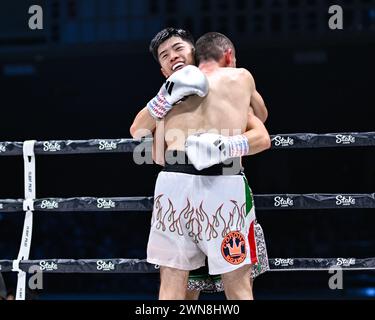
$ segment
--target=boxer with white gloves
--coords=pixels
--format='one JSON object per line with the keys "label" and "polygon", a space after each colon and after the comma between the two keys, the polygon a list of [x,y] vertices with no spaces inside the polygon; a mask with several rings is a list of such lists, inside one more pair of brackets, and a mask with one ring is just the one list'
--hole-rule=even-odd
{"label": "boxer with white gloves", "polygon": [[[235,49],[230,40],[222,34],[208,33],[199,39],[196,46],[196,56],[199,68],[207,76],[210,92],[204,99],[190,98],[182,102],[177,108],[173,108],[163,122],[167,149],[165,167],[159,174],[156,183],[154,197],[154,207],[147,250],[147,261],[160,266],[160,299],[186,299],[186,289],[189,272],[203,266],[207,257],[209,274],[215,276],[220,274],[227,299],[253,299],[252,286],[249,280],[253,268],[263,261],[256,246],[255,235],[256,219],[252,193],[245,177],[241,170],[228,172],[222,162],[229,157],[258,153],[271,147],[269,135],[262,122],[250,112],[253,99],[256,95],[255,82],[249,71],[236,67]],[[177,37],[171,37],[155,50],[164,75],[179,68],[180,63],[186,63],[186,55],[183,55],[184,42]],[[213,130],[221,133],[225,132],[225,136],[211,134]],[[206,132],[199,135],[191,136],[191,132]],[[155,37],[159,43],[164,32]],[[187,159],[195,162],[195,166],[187,163]],[[175,156],[184,162],[173,161]]]}
{"label": "boxer with white gloves", "polygon": [[163,85],[156,96],[148,102],[147,107],[152,117],[159,120],[165,117],[168,112],[177,104],[191,95],[197,95],[204,98],[208,93],[208,81],[205,75],[196,67],[192,65],[188,65],[172,74]]}
{"label": "boxer with white gloves", "polygon": [[[225,282],[226,297],[232,299],[248,299],[252,297],[249,281],[248,264],[252,263],[253,269],[263,273],[267,268],[258,268],[256,262],[267,261],[262,255],[258,256],[258,245],[254,245],[254,210],[251,193],[244,177],[235,173],[224,176],[219,171],[214,173],[208,169],[197,170],[191,165],[173,167],[169,163],[159,175],[155,187],[155,196],[154,205],[161,210],[168,209],[172,204],[173,214],[187,208],[186,201],[203,212],[217,212],[218,207],[222,209],[221,223],[228,227],[222,232],[214,233],[223,227],[205,220],[212,215],[199,220],[191,220],[187,223],[174,218],[169,221],[158,221],[157,210],[154,210],[147,252],[147,261],[159,264],[161,281],[159,299],[192,299],[186,292],[187,270],[199,266],[204,255],[196,250],[197,242],[210,251],[205,250],[211,274],[223,273],[221,291]],[[194,41],[185,30],[168,28],[158,33],[151,41],[150,49],[155,59],[160,65],[162,74],[167,78],[185,66],[193,63],[196,56],[201,69],[209,81],[210,94],[201,100],[198,95],[189,99],[182,98],[178,108],[172,110],[164,121],[155,121],[161,117],[151,115],[152,108],[145,107],[137,115],[130,129],[131,134],[135,138],[142,136],[144,131],[154,132],[156,126],[161,128],[169,152],[186,152],[185,141],[191,131],[211,131],[211,129],[242,133],[240,141],[246,136],[251,146],[250,154],[255,154],[270,147],[268,133],[261,122],[257,124],[249,114],[252,108],[263,123],[268,115],[262,99],[256,91],[251,75],[243,70],[235,70],[234,46],[220,34],[212,36],[208,34],[201,38],[203,46],[194,51]],[[212,140],[219,141],[213,150],[219,149],[222,153],[214,162],[247,151],[242,142],[234,143],[233,136],[222,138],[216,135]],[[228,213],[232,211],[233,200],[243,208],[246,200],[245,224],[241,223],[241,229],[229,227]],[[201,134],[202,140],[193,139],[189,153],[194,153],[202,144],[206,145],[206,134]],[[232,259],[230,248],[237,250],[241,248],[241,255]],[[247,238],[251,247],[246,243],[244,247],[239,248],[236,243]],[[204,278],[197,272],[198,283],[203,283]],[[204,287],[190,287],[189,279],[189,289],[199,290]],[[165,223],[166,227],[159,230],[160,223]],[[179,99],[167,101],[173,105]],[[227,248],[219,255],[220,248]],[[220,277],[216,277],[214,281],[220,282]],[[169,110],[163,110],[164,117]],[[172,132],[167,138],[167,132]],[[219,36],[218,41],[213,38]],[[213,168],[220,169],[220,165]],[[159,101],[154,100],[157,106]],[[213,148],[209,143],[208,148]],[[175,136],[177,130],[179,134]]]}

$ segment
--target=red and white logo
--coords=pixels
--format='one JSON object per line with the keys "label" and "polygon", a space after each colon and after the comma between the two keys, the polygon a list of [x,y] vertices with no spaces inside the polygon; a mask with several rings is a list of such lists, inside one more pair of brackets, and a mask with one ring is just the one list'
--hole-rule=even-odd
{"label": "red and white logo", "polygon": [[241,233],[237,231],[233,231],[228,234],[222,241],[221,250],[223,256],[226,261],[234,265],[238,265],[244,261],[246,257],[246,252],[245,237]]}

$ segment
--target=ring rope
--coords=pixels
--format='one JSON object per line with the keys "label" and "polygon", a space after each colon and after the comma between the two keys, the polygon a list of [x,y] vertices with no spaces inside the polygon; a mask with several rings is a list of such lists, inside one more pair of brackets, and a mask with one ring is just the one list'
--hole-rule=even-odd
{"label": "ring rope", "polygon": [[[254,203],[257,210],[294,210],[317,209],[375,209],[375,193],[369,194],[321,194],[315,193],[313,194],[261,194],[253,195],[254,199]],[[152,211],[153,207],[153,197],[84,197],[62,198],[45,198],[29,200],[29,204],[35,211],[46,212],[62,212],[117,211],[121,212],[126,211]],[[20,199],[0,199],[0,213],[14,213],[23,211],[24,200]]]}
{"label": "ring rope", "polygon": [[[79,154],[102,153],[122,153],[133,152],[141,144],[147,149],[147,143],[151,144],[153,140],[151,138],[139,139],[102,139],[80,140],[58,140],[36,141],[34,151],[36,155],[61,154]],[[357,146],[355,147],[375,146],[375,132],[351,132],[347,133],[328,133],[324,134],[306,133],[301,133],[281,134],[271,135],[271,149],[282,149],[335,147]],[[0,142],[0,156],[23,155],[23,142],[7,142]]]}
{"label": "ring rope", "polygon": [[[46,199],[36,199],[35,190],[36,186],[35,173],[35,155],[42,154],[75,154],[109,152],[151,152],[153,139],[148,138],[138,140],[128,139],[61,140],[13,142],[0,142],[0,155],[24,155],[24,178],[25,197],[22,201],[22,211],[26,211],[19,253],[16,260],[2,260],[11,262],[11,271],[18,272],[16,300],[25,300],[26,282],[26,271],[22,267],[28,260],[31,243],[33,211],[38,209],[38,200],[40,203],[40,209],[64,211],[87,211],[98,210],[100,206],[106,209],[116,208],[116,204],[112,199],[96,198],[75,198],[67,199],[53,198],[56,200]],[[357,203],[356,208],[374,208],[374,194],[335,195],[328,194],[303,194],[301,195],[287,195],[286,199],[279,195],[259,195],[253,198],[264,199],[255,204],[260,208],[273,209],[271,204],[273,200],[273,207],[303,209],[313,209],[335,208],[339,204],[348,207]],[[276,149],[285,148],[307,148],[353,146],[375,146],[375,132],[363,132],[359,133],[334,133],[322,134],[304,133],[271,135],[272,148]],[[315,270],[326,267],[331,264],[328,259],[307,258],[302,259],[286,258],[285,266],[293,265],[293,270]],[[0,210],[5,212],[15,208],[19,205],[20,200],[0,200]],[[132,199],[138,209],[142,201],[149,205],[153,197],[137,197]],[[365,266],[353,267],[359,270],[372,269],[375,258],[367,258]],[[90,265],[87,260],[73,260],[80,269],[84,265]],[[129,264],[136,265],[143,260],[124,259]],[[129,205],[129,198],[122,198],[121,205]],[[275,261],[274,266],[280,261],[279,265],[283,265],[281,258],[269,260]],[[113,262],[109,262],[109,269],[114,268]],[[120,206],[119,210],[129,210],[129,206],[125,208]],[[349,258],[349,261],[353,261],[355,266],[356,258]],[[7,269],[0,264],[0,271]],[[340,258],[331,258],[336,260],[336,266]],[[96,204],[96,208],[92,208],[92,203]],[[297,269],[294,265],[295,260],[297,264]],[[318,266],[313,265],[318,261]],[[55,265],[54,260],[50,264]],[[349,262],[347,266],[353,265]],[[153,208],[149,206],[147,210]]]}
{"label": "ring rope", "polygon": [[[115,258],[111,259],[54,259],[32,260],[22,260],[19,264],[19,268],[25,272],[31,273],[30,270],[51,273],[155,273],[159,272],[159,266],[148,263],[145,259],[126,259]],[[359,259],[351,257],[340,257],[336,258],[269,258],[270,271],[322,271],[334,269],[351,270],[349,271],[360,270],[375,270],[375,258],[365,258]],[[13,260],[0,260],[0,271],[5,272],[12,271],[12,266]],[[34,267],[37,266],[39,270]]]}

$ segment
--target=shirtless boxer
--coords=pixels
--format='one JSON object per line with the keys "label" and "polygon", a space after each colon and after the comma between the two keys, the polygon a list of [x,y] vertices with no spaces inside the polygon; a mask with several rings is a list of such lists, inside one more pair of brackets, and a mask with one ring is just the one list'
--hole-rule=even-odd
{"label": "shirtless boxer", "polygon": [[[150,49],[156,59],[162,67],[162,73],[167,77],[173,73],[172,67],[177,63],[192,64],[194,61],[193,48],[193,38],[189,33],[181,29],[167,28],[158,33],[151,42]],[[223,286],[219,276],[208,276],[207,271],[201,268],[192,272],[189,281],[187,293],[186,295],[187,299],[197,299],[201,289],[205,292],[212,292],[223,291]],[[255,229],[258,255],[259,259],[258,264],[252,271],[251,279],[269,269],[267,253],[262,229],[260,225],[256,222]],[[143,108],[138,114],[131,128],[131,133],[135,138],[139,138],[146,132],[154,130],[156,122],[150,115],[147,108]],[[255,92],[251,98],[251,106],[256,116],[264,122],[267,117],[267,109],[265,108],[263,100],[259,93]],[[159,148],[163,151],[159,153],[159,159],[155,159],[157,163],[164,164],[164,157],[163,148]],[[168,59],[159,60],[158,53],[163,53],[168,55]],[[162,132],[161,136],[164,140],[162,125],[161,129],[155,130]],[[156,144],[154,138],[154,151]]]}
{"label": "shirtless boxer", "polygon": [[[255,92],[254,82],[249,72],[242,69],[221,69],[217,60],[217,69],[211,60],[205,53],[201,66],[206,73],[210,86],[210,92],[204,101],[200,96],[207,96],[205,80],[193,69],[186,67],[180,71],[180,75],[170,79],[169,84],[176,84],[176,88],[169,99],[164,98],[167,94],[164,88],[158,96],[149,102],[148,111],[155,117],[165,117],[165,132],[178,129],[186,137],[193,128],[204,132],[225,129],[226,134],[205,133],[191,136],[187,139],[174,136],[172,141],[167,139],[168,150],[183,150],[187,147],[186,152],[194,165],[175,166],[167,164],[166,171],[160,174],[157,181],[153,222],[148,249],[148,261],[161,265],[161,283],[160,298],[183,298],[183,291],[187,278],[187,271],[204,264],[204,255],[208,256],[210,274],[223,274],[224,289],[228,298],[252,298],[251,287],[249,279],[250,264],[256,261],[256,250],[251,245],[251,239],[254,240],[254,227],[255,213],[253,207],[251,192],[247,185],[246,180],[242,175],[222,176],[222,167],[212,166],[231,157],[257,153],[268,148],[270,143],[268,134],[261,121],[253,116],[248,116],[251,94]],[[178,217],[167,217],[173,223],[166,227],[164,219],[166,214],[162,214],[165,198],[170,206],[181,207],[185,198],[193,213],[183,215],[188,221],[182,221],[182,211]],[[224,48],[224,60],[235,66],[234,48]],[[216,212],[223,221],[219,221],[218,216],[212,214],[213,222],[206,213],[204,207],[210,211],[214,209],[217,201],[225,199]],[[212,148],[209,155],[200,152],[201,146]],[[198,94],[189,98],[173,108],[173,104],[192,94]],[[198,199],[206,194],[210,200],[205,202]],[[183,191],[194,191],[197,195],[189,194],[185,197]],[[181,190],[175,186],[183,186],[186,178],[189,183]],[[223,78],[223,86],[218,80],[219,76]],[[230,215],[228,205],[233,207]],[[220,141],[219,148],[214,142]],[[205,189],[205,183],[211,186]],[[217,253],[221,247],[221,256]],[[199,186],[204,189],[196,191]],[[177,212],[170,207],[172,213]],[[244,133],[233,135],[237,132]],[[193,86],[191,81],[194,77]],[[177,97],[172,96],[177,93]]]}

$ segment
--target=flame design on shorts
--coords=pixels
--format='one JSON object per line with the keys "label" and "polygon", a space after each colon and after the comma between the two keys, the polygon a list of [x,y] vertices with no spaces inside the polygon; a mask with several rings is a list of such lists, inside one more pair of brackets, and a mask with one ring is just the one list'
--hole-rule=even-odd
{"label": "flame design on shorts", "polygon": [[199,240],[203,240],[202,236],[202,232],[203,228],[202,225],[205,220],[205,217],[201,210],[193,208],[186,217],[183,218],[188,219],[188,220],[186,224],[186,228],[188,231],[188,235],[193,238],[194,242],[198,244]]}
{"label": "flame design on shorts", "polygon": [[157,209],[156,219],[157,223],[156,228],[158,229],[162,228],[162,232],[166,230],[165,221],[164,223],[165,218],[169,211],[173,211],[173,205],[169,198],[169,207],[165,214],[163,216],[162,210],[163,212],[163,208],[160,202],[160,198],[164,195],[160,195],[155,199],[156,203],[154,209],[155,212]]}
{"label": "flame design on shorts", "polygon": [[237,218],[235,230],[239,230],[243,227],[245,226],[245,219],[246,203],[242,204],[240,208],[236,200],[231,200],[231,201],[234,205],[233,209],[229,212],[229,220],[227,224],[226,221],[222,215],[221,216],[221,211],[219,212],[219,216],[222,220],[224,225],[222,232],[222,237],[224,237],[231,232],[235,219]]}
{"label": "flame design on shorts", "polygon": [[168,218],[168,221],[172,221],[172,222],[169,227],[169,229],[171,232],[175,232],[177,229],[178,234],[182,236],[183,234],[183,232],[181,222],[181,217],[182,215],[187,217],[188,216],[190,212],[194,210],[194,208],[191,208],[190,210],[190,205],[191,206],[189,201],[187,198],[187,204],[186,206],[181,212],[177,218],[176,220],[174,216],[176,210],[173,210]]}
{"label": "flame design on shorts", "polygon": [[217,216],[220,212],[222,210],[223,204],[221,204],[219,208],[216,211],[214,215],[212,215],[212,223],[210,223],[210,220],[206,212],[204,211],[203,206],[203,200],[200,205],[199,209],[204,215],[207,221],[207,226],[205,230],[206,236],[206,240],[208,241],[212,239],[210,238],[217,238],[218,234],[218,233],[215,228],[219,227],[220,224]]}
{"label": "flame design on shorts", "polygon": [[[222,227],[221,236],[224,237],[234,229],[239,230],[245,226],[245,220],[246,202],[240,206],[235,200],[230,200],[234,206],[227,214],[223,210],[224,202],[216,209],[215,214],[207,213],[204,208],[204,201],[202,200],[198,208],[196,208],[190,203],[189,199],[186,199],[187,203],[185,207],[176,215],[176,210],[171,199],[168,198],[168,210],[163,215],[163,207],[160,201],[164,194],[160,194],[155,198],[154,205],[154,211],[152,219],[152,223],[156,222],[156,228],[166,232],[167,228],[166,223],[168,224],[168,230],[171,232],[177,232],[180,236],[184,236],[184,231],[196,243],[203,240],[203,236],[205,236],[205,240],[209,241],[218,237],[218,228]],[[167,216],[167,222],[164,220]]]}

